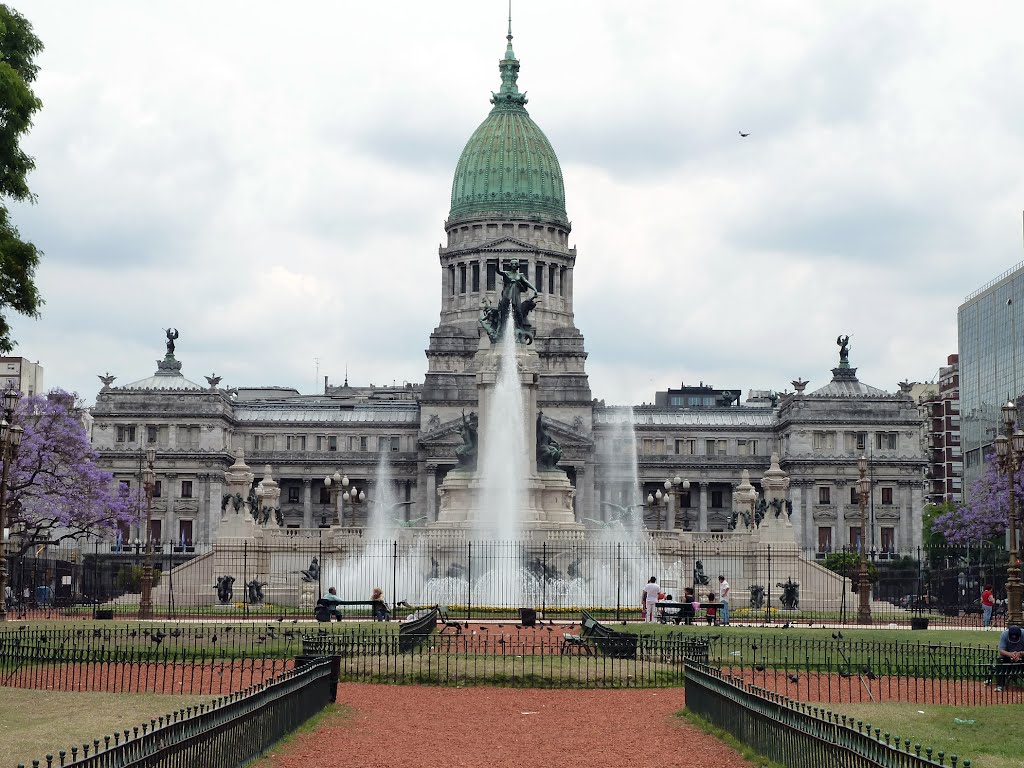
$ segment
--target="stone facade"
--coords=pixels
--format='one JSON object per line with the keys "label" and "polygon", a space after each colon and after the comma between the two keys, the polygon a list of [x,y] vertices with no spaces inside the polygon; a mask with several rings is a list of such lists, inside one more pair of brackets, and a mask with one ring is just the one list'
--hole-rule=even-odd
{"label": "stone facade", "polygon": [[145,448],[156,447],[160,492],[153,505],[162,541],[210,543],[218,525],[226,472],[243,450],[249,467],[272,466],[285,525],[301,533],[339,521],[342,528],[365,525],[368,501],[347,502],[323,481],[337,471],[346,476],[358,499],[375,499],[376,466],[386,451],[403,520],[435,522],[439,514],[438,492],[447,473],[455,467],[461,415],[478,409],[479,351],[490,342],[480,327],[481,306],[500,300],[500,269],[516,258],[536,289],[536,308],[530,317],[537,331],[530,352],[536,366],[535,398],[547,431],[560,444],[575,521],[595,525],[609,519],[611,506],[634,504],[638,483],[649,503],[643,514],[649,530],[725,531],[733,524],[733,499],[744,470],[757,487],[776,452],[791,481],[792,521],[804,549],[847,545],[854,522],[850,493],[861,453],[870,454],[875,493],[873,546],[906,550],[920,543],[925,458],[921,446],[921,422],[912,398],[862,385],[844,362],[828,386],[806,395],[799,380],[792,395],[759,392],[740,405],[738,390],[699,407],[678,406],[666,399],[657,406],[610,407],[593,399],[585,366],[587,352],[573,315],[573,277],[578,253],[570,245],[561,169],[550,145],[526,111],[510,35],[491,112],[471,138],[457,166],[445,245],[440,248],[440,319],[428,340],[425,382],[400,388],[325,387],[323,395],[304,395],[286,388],[223,388],[212,375],[206,387],[185,379],[171,343],[154,376],[119,387],[107,373],[95,405],[93,437],[104,466],[137,489]]}

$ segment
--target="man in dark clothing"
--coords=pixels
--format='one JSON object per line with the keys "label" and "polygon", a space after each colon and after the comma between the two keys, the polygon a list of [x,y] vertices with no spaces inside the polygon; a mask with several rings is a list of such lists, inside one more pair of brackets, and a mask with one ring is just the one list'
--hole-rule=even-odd
{"label": "man in dark clothing", "polygon": [[1012,671],[1018,673],[1024,669],[1024,635],[1020,626],[1012,625],[1001,633],[998,648],[998,656],[995,674],[997,685],[996,691],[1002,691],[1005,685],[1008,672]]}

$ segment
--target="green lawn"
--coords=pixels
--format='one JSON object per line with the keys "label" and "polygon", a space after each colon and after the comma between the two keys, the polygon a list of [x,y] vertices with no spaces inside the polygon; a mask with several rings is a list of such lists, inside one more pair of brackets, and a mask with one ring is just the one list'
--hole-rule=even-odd
{"label": "green lawn", "polygon": [[73,693],[16,689],[0,687],[0,751],[5,765],[30,764],[33,759],[39,759],[44,765],[47,752],[55,756],[54,764],[60,764],[56,757],[61,749],[67,750],[69,763],[71,745],[77,746],[81,757],[83,743],[103,738],[117,730],[129,729],[174,710],[211,700],[205,697],[139,694]]}
{"label": "green lawn", "polygon": [[1024,751],[1024,731],[1021,727],[1021,705],[1001,705],[970,707],[936,706],[915,704],[889,703],[891,704],[843,705],[835,711],[870,723],[895,737],[911,738],[912,743],[933,748],[933,760],[940,750],[945,752],[945,764],[950,765],[950,755],[956,754],[960,760],[970,759],[972,768],[1021,768]]}

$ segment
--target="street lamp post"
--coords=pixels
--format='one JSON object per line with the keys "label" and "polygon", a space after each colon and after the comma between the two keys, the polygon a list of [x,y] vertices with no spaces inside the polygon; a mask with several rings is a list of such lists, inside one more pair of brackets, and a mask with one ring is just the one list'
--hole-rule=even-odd
{"label": "street lamp post", "polygon": [[1024,431],[1015,428],[1017,417],[1017,408],[1013,401],[1006,403],[1002,408],[1005,435],[996,438],[995,445],[1000,468],[1007,473],[1008,483],[1008,510],[1009,556],[1006,585],[1008,607],[1007,612],[1008,625],[1022,625],[1022,587],[1020,576],[1017,530],[1016,504],[1014,483],[1016,472],[1020,470],[1024,453]]}
{"label": "street lamp post", "polygon": [[343,524],[343,511],[341,505],[344,501],[351,501],[353,504],[360,501],[365,501],[365,492],[354,487],[350,488],[350,479],[336,471],[333,475],[329,475],[324,478],[324,484],[331,492],[339,526]]}
{"label": "street lamp post", "polygon": [[649,493],[646,498],[647,506],[655,508],[658,521],[658,529],[662,529],[662,505],[667,510],[668,495],[663,493],[659,488],[654,494]]}
{"label": "street lamp post", "polygon": [[670,479],[664,480],[664,487],[667,494],[674,494],[676,502],[676,510],[682,509],[683,513],[683,526],[685,531],[690,531],[689,507],[682,507],[682,497],[684,493],[688,494],[690,486],[689,480],[684,479],[677,475]]}
{"label": "street lamp post", "polygon": [[151,518],[152,508],[152,499],[154,494],[156,481],[154,467],[156,452],[154,448],[149,448],[146,452],[147,465],[143,473],[143,486],[146,498],[146,525],[143,543],[147,547],[145,563],[143,569],[141,588],[142,593],[141,597],[139,619],[149,619],[153,617],[152,589],[154,548],[152,538]]}
{"label": "street lamp post", "polygon": [[858,578],[858,590],[859,602],[857,616],[858,624],[872,624],[870,602],[870,593],[871,589],[869,576],[865,536],[867,529],[867,520],[866,513],[868,496],[871,490],[870,481],[867,476],[867,459],[863,455],[858,461],[859,478],[858,483],[858,497],[860,516],[860,533],[859,540],[860,560]]}
{"label": "street lamp post", "polygon": [[6,514],[7,490],[11,469],[23,436],[23,427],[14,424],[14,415],[21,394],[12,387],[4,392],[0,420],[0,462],[2,466],[0,473],[0,621],[6,621],[7,593],[7,545],[9,537],[10,525]]}

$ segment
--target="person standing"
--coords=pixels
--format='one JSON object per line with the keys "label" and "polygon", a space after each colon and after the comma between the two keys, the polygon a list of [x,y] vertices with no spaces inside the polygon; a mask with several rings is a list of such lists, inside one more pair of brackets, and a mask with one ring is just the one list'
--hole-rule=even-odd
{"label": "person standing", "polygon": [[990,628],[995,603],[994,596],[992,589],[992,585],[985,584],[981,597],[981,602],[983,610],[983,626],[986,630]]}
{"label": "person standing", "polygon": [[1024,658],[1024,637],[1020,626],[1012,625],[1002,632],[998,645],[998,656],[995,674],[997,684],[996,691],[1001,693],[1006,685],[1007,666],[1011,666],[1018,675],[1024,664],[1021,663]]}
{"label": "person standing", "polygon": [[722,604],[721,617],[721,624],[726,627],[729,623],[729,606],[731,594],[731,588],[728,582],[722,574],[718,578],[720,586],[719,599]]}
{"label": "person standing", "polygon": [[656,606],[661,589],[655,576],[651,576],[648,583],[644,587],[642,591],[642,608],[644,612],[644,620],[648,623],[655,623],[655,618]]}

